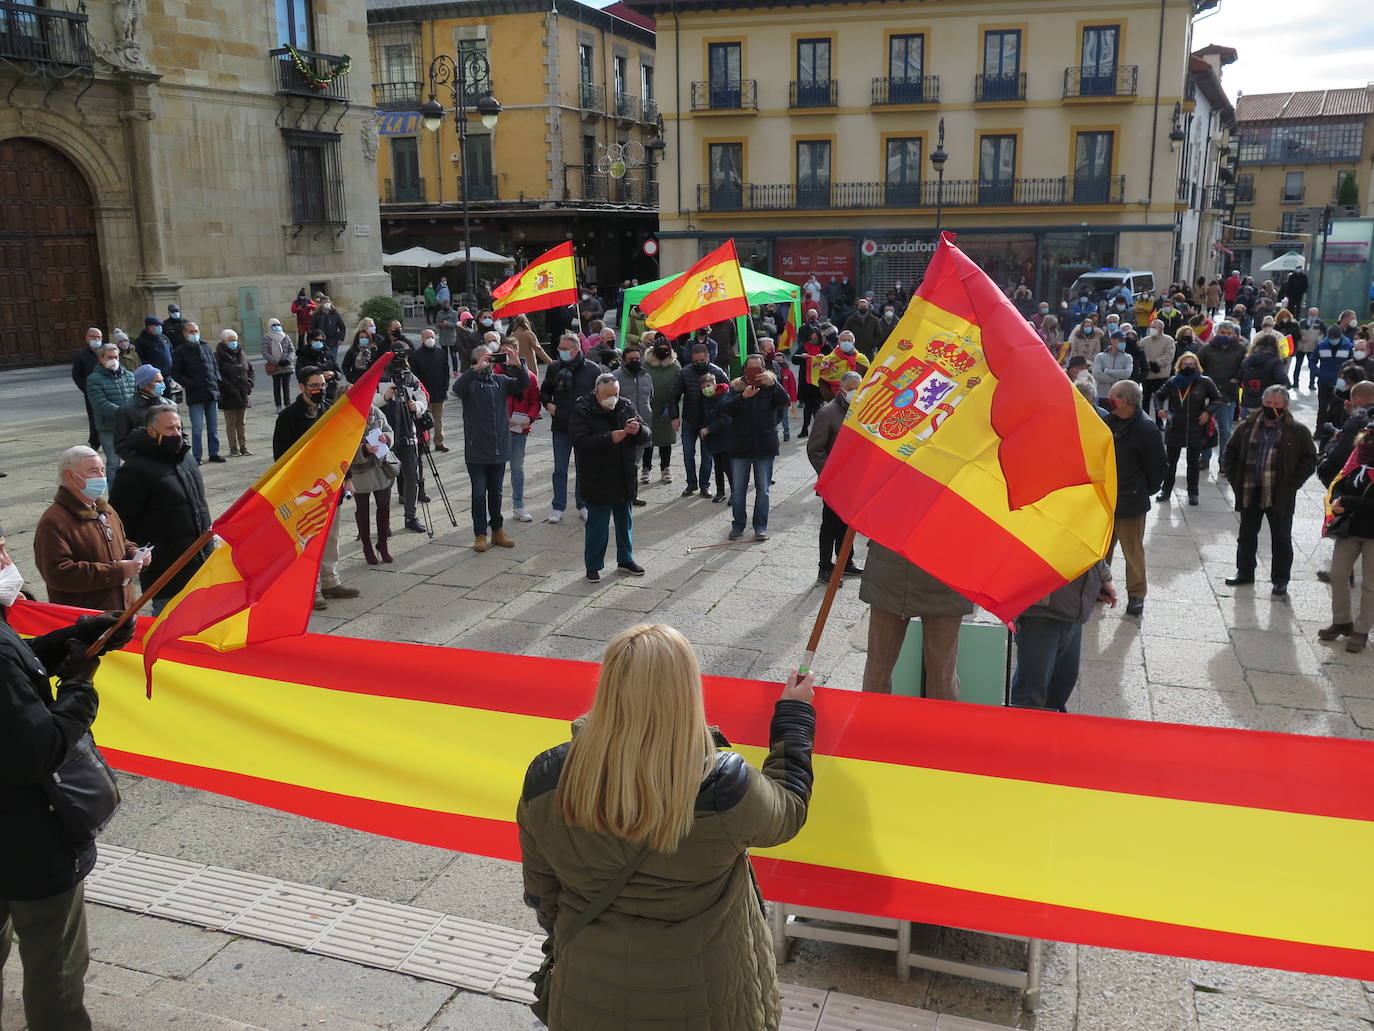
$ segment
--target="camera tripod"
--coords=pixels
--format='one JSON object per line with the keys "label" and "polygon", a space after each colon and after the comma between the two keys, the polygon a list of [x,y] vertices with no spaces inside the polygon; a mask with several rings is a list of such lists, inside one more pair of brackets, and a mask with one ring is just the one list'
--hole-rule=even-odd
{"label": "camera tripod", "polygon": [[[428,463],[435,485],[446,514],[455,529],[459,525],[453,508],[439,474],[433,454],[426,441],[422,439],[420,429],[410,408],[414,396],[405,383],[404,377],[409,370],[408,361],[402,359],[399,370],[394,367],[398,359],[392,358],[393,366],[389,371],[392,385],[396,390],[402,416],[409,421],[416,440],[417,456],[416,466],[417,480],[417,500],[421,507],[427,536],[431,539],[435,536],[430,509],[430,500],[425,488],[425,464]],[[402,434],[398,428],[398,436],[410,437],[409,433]]]}

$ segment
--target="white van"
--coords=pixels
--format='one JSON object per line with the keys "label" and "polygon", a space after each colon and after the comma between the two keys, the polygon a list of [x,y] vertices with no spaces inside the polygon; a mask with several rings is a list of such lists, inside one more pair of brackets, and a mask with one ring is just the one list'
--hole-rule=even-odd
{"label": "white van", "polygon": [[1100,301],[1109,294],[1124,286],[1128,288],[1133,299],[1143,293],[1153,294],[1155,287],[1153,272],[1119,268],[1101,268],[1080,275],[1074,282],[1069,291],[1068,300],[1072,301],[1086,293],[1093,301]]}

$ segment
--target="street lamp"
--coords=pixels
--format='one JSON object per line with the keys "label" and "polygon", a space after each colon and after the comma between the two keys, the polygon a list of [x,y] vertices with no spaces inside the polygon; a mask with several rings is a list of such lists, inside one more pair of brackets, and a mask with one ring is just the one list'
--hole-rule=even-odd
{"label": "street lamp", "polygon": [[462,208],[465,264],[465,288],[476,297],[473,261],[471,255],[468,161],[466,146],[469,91],[479,84],[488,83],[487,93],[475,102],[474,107],[484,127],[490,131],[495,128],[503,106],[490,94],[490,67],[486,56],[478,50],[462,51],[456,61],[445,53],[436,57],[429,67],[429,99],[421,108],[421,116],[427,131],[437,133],[445,116],[444,107],[435,99],[438,85],[447,85],[454,100],[455,119],[459,137],[459,152],[462,156],[461,201]]}
{"label": "street lamp", "polygon": [[930,154],[930,161],[937,174],[936,218],[935,224],[938,246],[941,229],[942,219],[944,167],[949,156],[944,149],[945,129],[943,116],[938,123],[938,136],[937,149]]}

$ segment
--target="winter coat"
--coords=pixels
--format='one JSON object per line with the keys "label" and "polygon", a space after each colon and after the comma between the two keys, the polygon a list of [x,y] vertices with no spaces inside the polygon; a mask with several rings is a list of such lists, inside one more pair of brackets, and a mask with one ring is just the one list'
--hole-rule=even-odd
{"label": "winter coat", "polygon": [[[1278,421],[1276,477],[1272,497],[1272,509],[1284,515],[1294,511],[1297,492],[1317,468],[1318,460],[1312,432],[1296,421],[1290,412],[1286,412]],[[1223,460],[1223,468],[1234,494],[1236,511],[1242,510],[1248,492],[1246,488],[1251,477],[1250,456],[1250,443],[1259,426],[1261,413],[1258,409],[1236,427],[1228,443]]]}
{"label": "winter coat", "polygon": [[620,396],[630,401],[635,406],[639,419],[645,426],[650,428],[650,436],[643,440],[643,447],[652,447],[653,399],[653,381],[646,367],[642,365],[638,373],[631,373],[623,364],[612,372],[620,386]]}
{"label": "winter coat", "polygon": [[439,346],[427,347],[422,345],[410,352],[410,365],[413,372],[425,389],[433,403],[442,403],[450,389],[450,369],[449,356],[446,350]]}
{"label": "winter coat", "polygon": [[1296,348],[1300,353],[1309,353],[1313,351],[1326,335],[1327,329],[1326,324],[1319,318],[1306,317],[1299,322],[1300,331],[1299,335],[1295,336]]}
{"label": "winter coat", "polygon": [[165,378],[170,377],[172,368],[172,347],[169,339],[162,333],[153,333],[145,328],[133,342],[141,363],[152,365],[157,368]]}
{"label": "winter coat", "polygon": [[1246,356],[1245,346],[1237,338],[1233,344],[1224,344],[1220,338],[1213,338],[1204,343],[1197,353],[1201,366],[1201,373],[1211,379],[1228,403],[1234,403],[1236,399],[1241,366]]}
{"label": "winter coat", "polygon": [[554,360],[542,347],[532,330],[522,328],[514,330],[511,335],[515,341],[519,357],[524,358],[529,368],[536,371],[539,363],[547,364]]}
{"label": "winter coat", "polygon": [[1252,408],[1260,406],[1264,390],[1271,385],[1289,386],[1285,363],[1276,352],[1261,345],[1242,362],[1238,375],[1241,388],[1240,403],[1243,408]]}
{"label": "winter coat", "polygon": [[1166,456],[1163,438],[1155,422],[1140,409],[1136,409],[1129,419],[1123,419],[1110,414],[1105,421],[1114,436],[1118,486],[1115,513],[1119,518],[1130,518],[1142,515],[1151,510],[1151,498],[1163,481],[1166,471]]}
{"label": "winter coat", "polygon": [[1340,499],[1345,510],[1351,513],[1348,536],[1365,540],[1374,540],[1374,473],[1365,468],[1363,475],[1359,475],[1361,467],[1357,466],[1349,473],[1336,479],[1331,488],[1331,500]]}
{"label": "winter coat", "polygon": [[1183,377],[1176,375],[1167,380],[1155,395],[1158,406],[1171,412],[1164,436],[1169,447],[1201,449],[1211,446],[1214,440],[1206,425],[1200,425],[1198,420],[1204,411],[1213,416],[1227,403],[1210,377],[1200,374],[1191,383]]}
{"label": "winter coat", "polygon": [[653,383],[652,410],[652,446],[670,446],[677,441],[677,433],[672,426],[674,404],[672,394],[674,384],[683,366],[671,356],[665,360],[658,359],[651,352],[646,355],[645,367]]}
{"label": "winter coat", "polygon": [[876,608],[908,619],[923,616],[963,616],[971,614],[976,606],[898,553],[872,541],[869,545],[860,592],[860,599]]}
{"label": "winter coat", "polygon": [[614,430],[623,430],[628,422],[638,417],[634,406],[622,397],[609,412],[601,406],[593,394],[587,393],[578,398],[573,407],[568,430],[578,454],[582,495],[588,504],[616,504],[631,500],[636,496],[637,463],[638,451],[650,438],[650,428],[641,422],[639,433],[616,442],[610,437]]}
{"label": "winter coat", "polygon": [[[610,835],[567,826],[558,813],[554,794],[571,746],[564,744],[538,756],[529,767],[517,811],[525,897],[549,935],[557,958],[550,987],[550,1026],[562,1031],[602,1031],[609,1028],[652,1027],[657,1031],[774,1031],[781,1015],[771,937],[747,849],[779,845],[793,838],[805,823],[812,785],[811,755],[815,731],[815,711],[809,703],[789,699],[776,702],[769,729],[770,750],[760,773],[734,751],[718,751],[696,797],[692,829],[673,854],[650,853],[619,896],[573,940],[559,944],[573,918],[638,854],[639,846]],[[728,750],[729,744],[717,733],[717,743]]]}
{"label": "winter coat", "polygon": [[742,378],[733,381],[731,392],[722,403],[721,412],[731,418],[728,450],[732,458],[748,458],[753,459],[776,456],[780,450],[777,426],[777,411],[788,407],[789,401],[785,391],[772,374],[765,371],[760,373],[756,382],[757,392],[750,396],[745,396],[746,381]]}
{"label": "winter coat", "polygon": [[118,409],[133,398],[136,388],[133,375],[121,366],[113,371],[98,365],[87,381],[86,394],[92,410],[97,430],[102,434],[115,432]]}
{"label": "winter coat", "polygon": [[344,378],[341,368],[335,358],[331,349],[327,346],[316,348],[308,342],[306,346],[297,352],[296,370],[298,376],[301,369],[312,367],[326,374],[329,381],[328,373],[334,373],[335,377],[329,384],[331,397],[337,388],[338,378]]}
{"label": "winter coat", "polygon": [[1100,560],[1081,575],[1058,588],[1044,598],[1027,608],[1018,618],[1040,618],[1079,624],[1086,623],[1091,616],[1103,585],[1112,579],[1110,566],[1104,560]]}
{"label": "winter coat", "polygon": [[842,328],[854,334],[856,349],[871,359],[883,343],[883,331],[881,320],[871,312],[864,314],[857,311],[847,318]]}
{"label": "winter coat", "polygon": [[73,382],[85,396],[90,375],[97,369],[101,368],[95,350],[88,345],[84,345],[72,354],[71,377]]}
{"label": "winter coat", "polygon": [[1085,332],[1080,324],[1071,332],[1067,340],[1068,352],[1065,362],[1077,356],[1081,356],[1091,363],[1102,348],[1104,336],[1100,329],[1095,328],[1089,332]]}
{"label": "winter coat", "polygon": [[1098,354],[1092,359],[1092,374],[1096,382],[1099,398],[1107,397],[1111,388],[1115,383],[1131,378],[1135,368],[1135,363],[1132,357],[1124,350],[1117,352],[1109,349]]}
{"label": "winter coat", "polygon": [[[522,394],[530,384],[530,374],[522,362],[513,368],[511,376],[490,371],[480,372],[474,368],[468,369],[453,383],[452,393],[463,402],[463,426],[466,464],[485,465],[503,464],[510,459],[510,438],[508,400]],[[442,358],[447,356],[441,351],[437,351]]]}
{"label": "winter coat", "polygon": [[1140,346],[1145,358],[1144,378],[1151,380],[1164,380],[1170,375],[1174,363],[1175,347],[1175,339],[1166,333],[1162,333],[1157,336],[1152,333],[1148,333],[1140,339]]}
{"label": "winter coat", "polygon": [[731,417],[722,410],[723,404],[731,389],[726,385],[718,385],[716,392],[711,396],[702,395],[703,423],[700,431],[705,430],[707,435],[700,439],[705,449],[717,459],[729,456]]}
{"label": "winter coat", "polygon": [[316,306],[313,301],[305,297],[299,297],[291,304],[291,312],[296,317],[298,334],[305,334],[310,331]]}
{"label": "winter coat", "polygon": [[131,438],[135,433],[143,434],[147,409],[157,406],[162,406],[168,403],[165,398],[147,394],[142,391],[136,391],[132,399],[122,405],[116,414],[114,434],[116,455],[122,460],[127,460],[133,452]]}
{"label": "winter coat", "polygon": [[1341,472],[1354,449],[1356,439],[1374,422],[1374,405],[1353,409],[1350,415],[1345,421],[1338,434],[1327,447],[1321,458],[1317,471],[1317,475],[1324,486],[1329,486],[1337,475]]}
{"label": "winter coat", "polygon": [[127,371],[132,373],[142,364],[136,352],[131,345],[119,345],[118,358],[121,367]]}
{"label": "winter coat", "polygon": [[592,391],[597,378],[603,371],[600,366],[581,355],[577,355],[569,362],[560,360],[548,366],[541,388],[541,403],[556,406],[551,418],[553,432],[570,432],[570,426],[576,402]]}
{"label": "winter coat", "polygon": [[33,537],[35,564],[47,587],[50,603],[100,610],[123,610],[135,600],[134,585],[122,586],[125,574],[118,563],[133,556],[135,548],[127,539],[119,514],[102,498],[91,504],[62,486],[38,522]]}
{"label": "winter coat", "polygon": [[371,453],[366,450],[365,443],[366,436],[374,430],[380,430],[382,434],[392,439],[392,429],[379,408],[373,406],[370,410],[365,428],[357,450],[348,470],[348,476],[352,483],[356,494],[371,493],[389,488],[396,480],[383,472],[383,463]]}
{"label": "winter coat", "polygon": [[162,321],[164,335],[168,339],[174,353],[178,349],[187,343],[185,330],[186,320],[178,316],[169,316]]}
{"label": "winter coat", "polygon": [[242,348],[232,349],[221,342],[214,350],[220,381],[219,411],[232,411],[245,409],[251,405],[249,398],[255,382],[255,370]]}
{"label": "winter coat", "polygon": [[193,344],[188,342],[175,349],[173,356],[173,377],[184,388],[187,404],[201,404],[218,400],[220,393],[219,373],[214,354],[209,345],[203,341]]}
{"label": "winter coat", "polygon": [[[140,585],[146,589],[210,527],[211,522],[202,479],[198,468],[190,458],[190,446],[184,439],[180,450],[174,456],[159,448],[153,436],[146,433],[131,435],[132,456],[122,466],[111,490],[110,502],[123,521],[127,533],[134,542],[155,545],[150,564],[140,572]],[[181,590],[210,555],[212,544],[208,543],[157,593],[156,598],[170,598]]]}
{"label": "winter coat", "polygon": [[524,391],[507,399],[507,414],[509,419],[518,413],[524,415],[528,421],[524,422],[523,427],[517,427],[513,422],[509,431],[513,434],[529,434],[532,430],[533,423],[541,418],[543,410],[540,399],[540,385],[535,375],[531,374],[529,378],[529,384]]}
{"label": "winter coat", "polygon": [[1315,348],[1318,384],[1334,388],[1339,378],[1340,369],[1353,357],[1353,342],[1349,337],[1343,336],[1333,340],[1328,335],[1319,341]]}
{"label": "winter coat", "polygon": [[682,422],[700,428],[702,424],[703,414],[700,380],[707,372],[714,373],[718,385],[728,382],[729,376],[720,367],[708,362],[705,366],[698,368],[693,362],[683,365],[672,387],[670,396],[673,418],[680,418]]}
{"label": "winter coat", "polygon": [[274,424],[273,441],[273,460],[278,460],[313,426],[315,422],[328,409],[329,403],[327,397],[323,404],[311,411],[303,394],[298,394],[277,416]]}
{"label": "winter coat", "polygon": [[337,310],[333,309],[327,311],[322,308],[313,314],[309,331],[320,331],[324,333],[326,344],[331,350],[336,349],[345,339],[347,332],[346,324]]}
{"label": "winter coat", "polygon": [[819,475],[823,468],[848,411],[849,402],[845,394],[839,393],[831,400],[822,406],[814,417],[806,448],[808,460]]}
{"label": "winter coat", "polygon": [[[394,431],[393,447],[418,447],[420,433],[417,422],[428,410],[428,403],[420,382],[411,372],[400,374],[399,383],[389,370],[380,382],[373,403],[381,409]],[[394,389],[395,393],[391,400],[387,400],[386,394]],[[414,403],[414,410],[409,406]]]}
{"label": "winter coat", "polygon": [[275,372],[269,370],[270,375],[281,375],[292,371],[294,364],[296,351],[295,344],[290,335],[284,332],[274,336],[269,330],[262,338],[260,351],[265,363],[275,364]]}
{"label": "winter coat", "polygon": [[74,631],[69,627],[25,642],[7,623],[8,610],[0,610],[0,727],[0,841],[0,899],[22,901],[45,899],[66,891],[84,879],[96,863],[95,841],[74,845],[69,841],[41,786],[65,760],[73,745],[93,725],[99,701],[90,678],[61,679],[55,701],[48,675],[65,661]]}
{"label": "winter coat", "polygon": [[447,348],[452,348],[458,345],[460,314],[456,309],[451,307],[446,310],[441,308],[436,314],[435,319],[436,332],[440,347]]}

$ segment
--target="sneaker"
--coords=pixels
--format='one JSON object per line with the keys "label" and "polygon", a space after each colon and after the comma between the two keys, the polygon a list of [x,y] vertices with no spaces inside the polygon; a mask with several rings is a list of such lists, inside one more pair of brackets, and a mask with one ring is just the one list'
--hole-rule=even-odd
{"label": "sneaker", "polygon": [[650,475],[648,470],[643,470],[641,474],[639,482],[642,484],[648,484],[650,481]]}
{"label": "sneaker", "polygon": [[599,583],[601,579],[600,571],[587,570],[585,575],[586,581],[593,583]]}
{"label": "sneaker", "polygon": [[585,523],[588,518],[588,510],[585,506],[578,509],[580,519]]}
{"label": "sneaker", "polygon": [[222,464],[227,462],[227,459],[221,455],[215,454],[217,455],[211,455],[208,460],[211,463],[217,463]]}
{"label": "sneaker", "polygon": [[360,592],[358,589],[341,585],[323,588],[320,592],[323,598],[330,599],[348,599],[360,597]]}
{"label": "sneaker", "polygon": [[1129,597],[1126,609],[1126,615],[1138,616],[1143,613],[1144,597]]}
{"label": "sneaker", "polygon": [[533,517],[524,507],[514,508],[514,515],[517,520],[523,522],[529,522],[533,521]]}
{"label": "sneaker", "polygon": [[404,525],[407,530],[418,533],[426,533],[427,529],[424,524],[420,522],[416,517],[405,518]]}
{"label": "sneaker", "polygon": [[737,541],[742,537],[744,532],[743,529],[733,529],[729,532],[728,539],[730,541]]}
{"label": "sneaker", "polygon": [[682,492],[680,496],[685,498],[694,495],[698,489],[693,486],[687,486]]}
{"label": "sneaker", "polygon": [[228,456],[230,458],[239,456],[239,453],[237,449],[231,449]]}
{"label": "sneaker", "polygon": [[240,456],[246,457],[248,456],[252,456],[253,452],[245,448],[240,451]]}
{"label": "sneaker", "polygon": [[756,530],[754,534],[753,540],[757,542],[767,541],[770,538],[766,530]]}
{"label": "sneaker", "polygon": [[617,568],[629,575],[637,576],[641,576],[645,575],[645,569],[633,561],[618,564]]}
{"label": "sneaker", "polygon": [[661,473],[660,482],[664,484],[668,484],[672,482],[672,476],[669,470],[665,469]]}
{"label": "sneaker", "polygon": [[554,509],[550,513],[546,520],[546,522],[553,524],[560,523],[563,517],[563,510]]}

